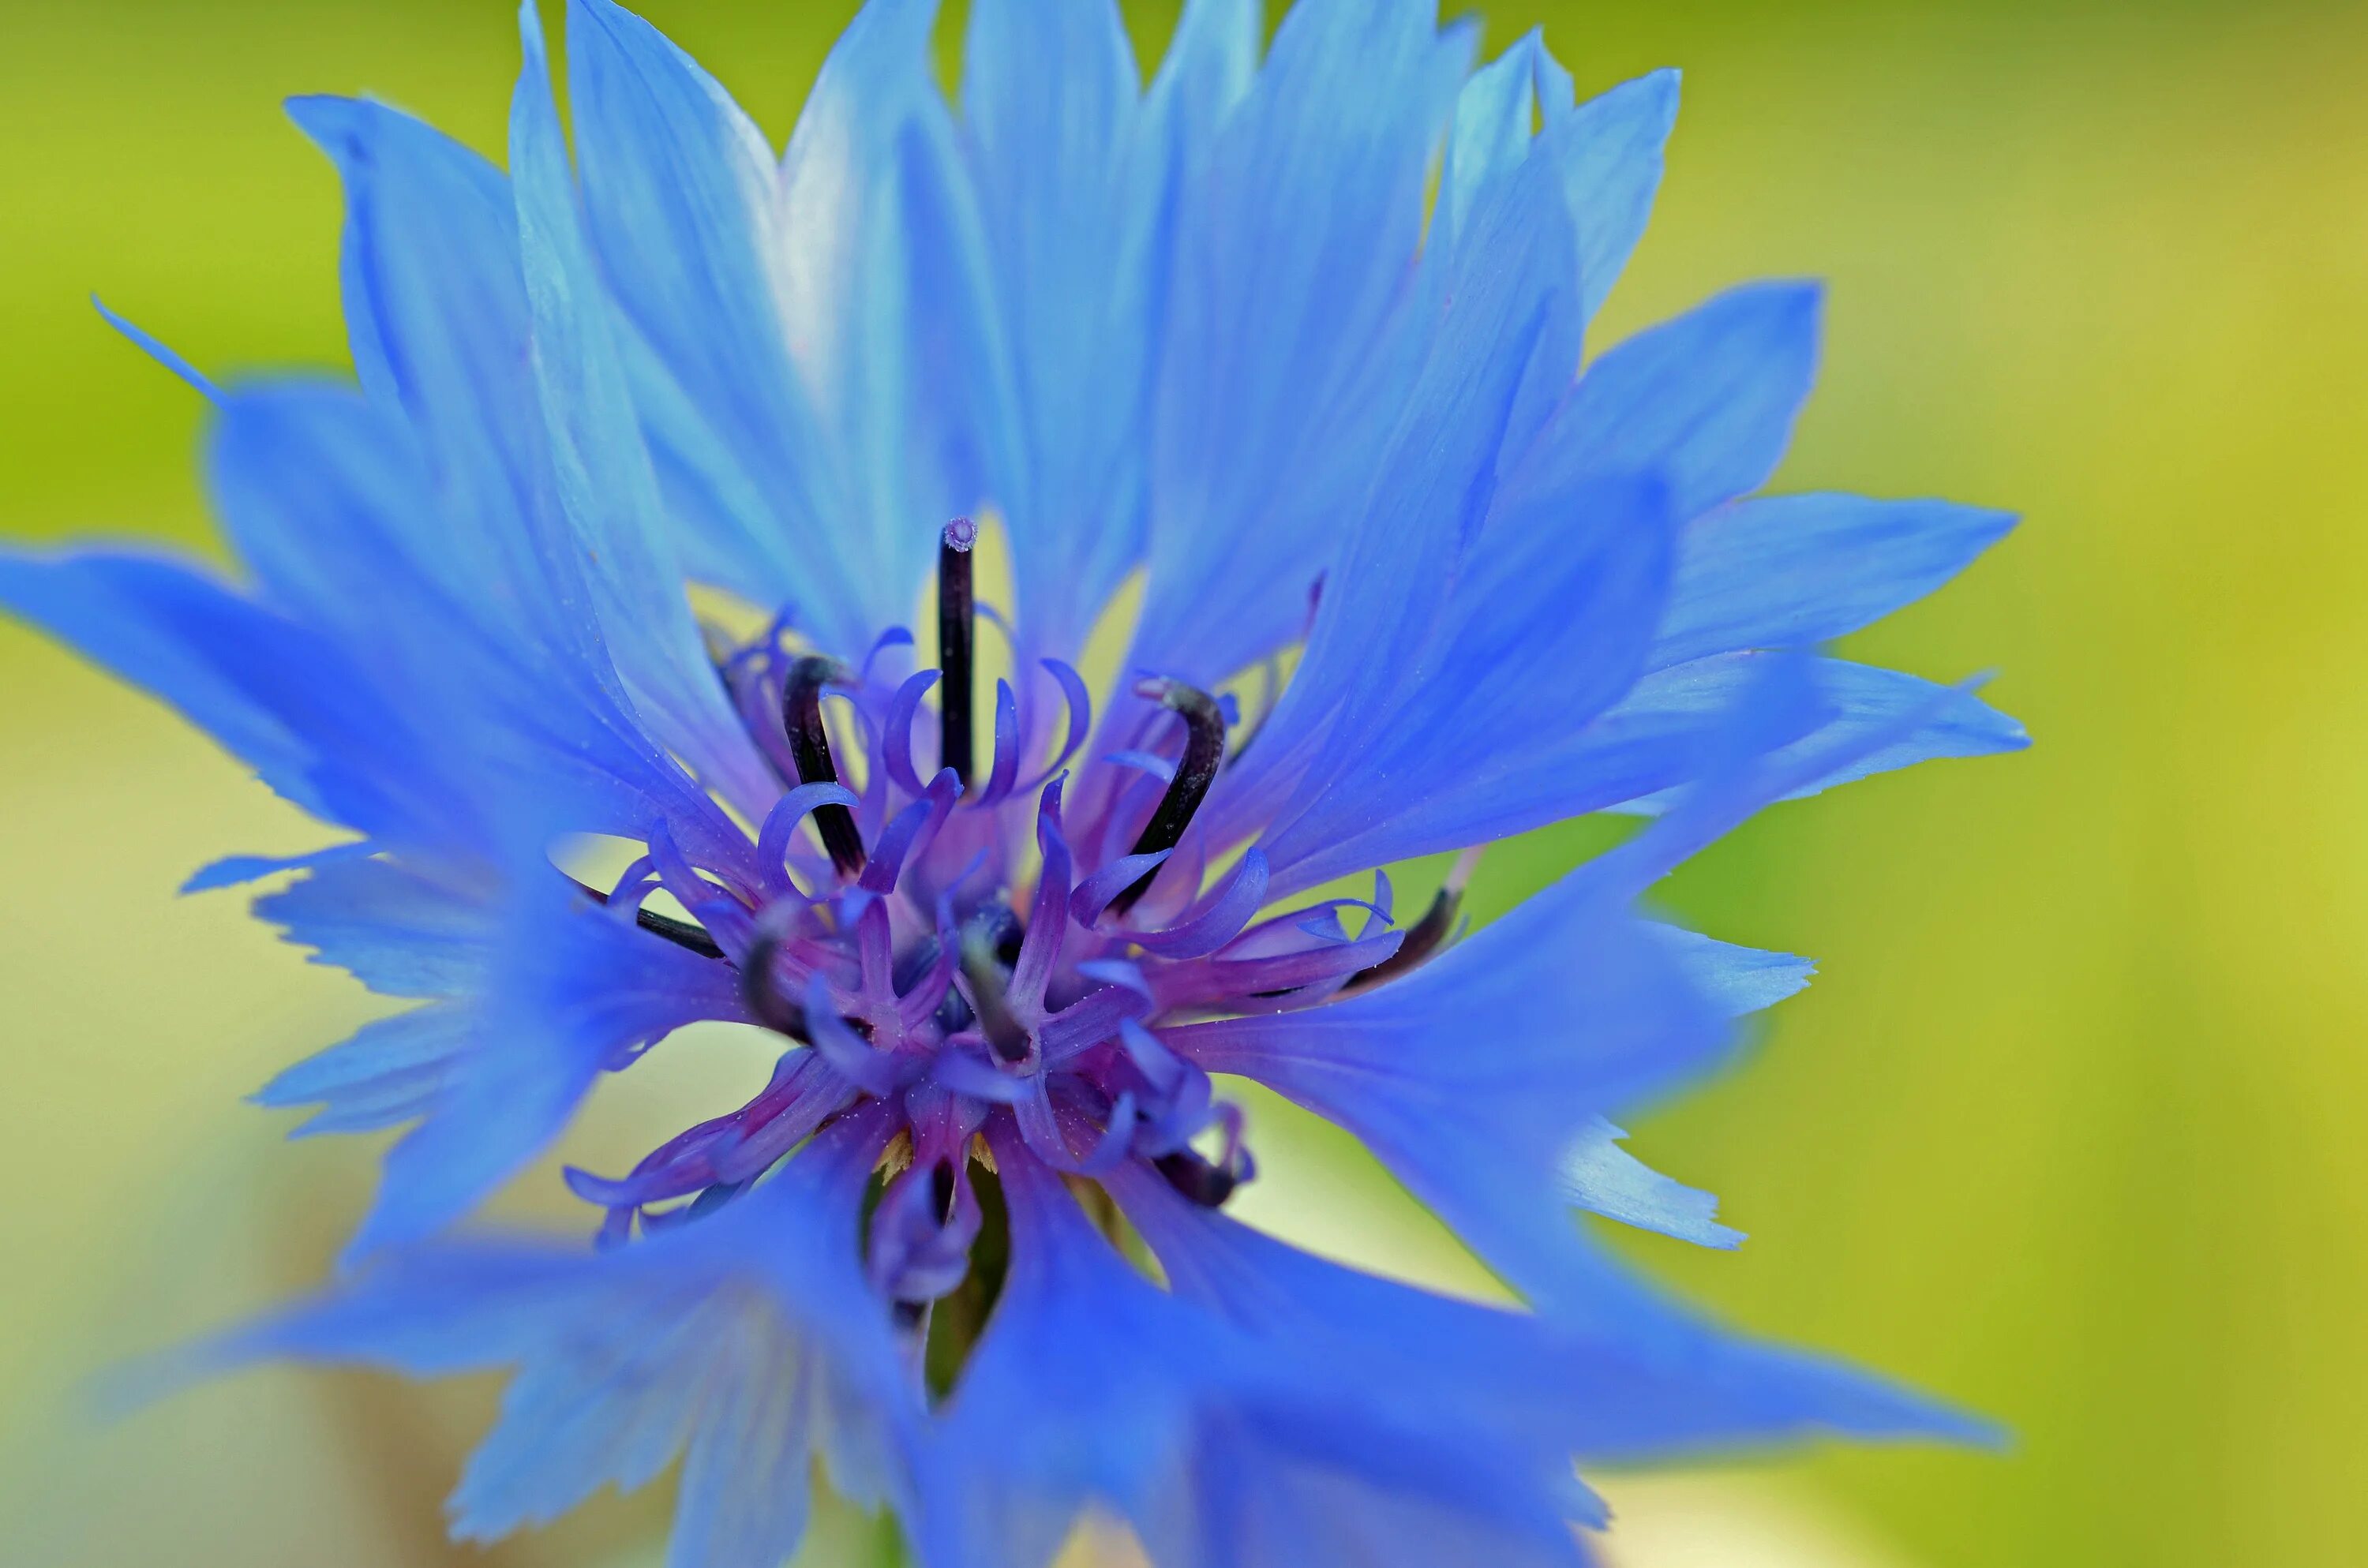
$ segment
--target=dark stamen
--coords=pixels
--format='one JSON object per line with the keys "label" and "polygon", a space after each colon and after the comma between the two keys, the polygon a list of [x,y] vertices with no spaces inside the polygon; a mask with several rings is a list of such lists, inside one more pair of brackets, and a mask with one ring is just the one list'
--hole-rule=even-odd
{"label": "dark stamen", "polygon": [[[1137,686],[1136,694],[1159,702],[1184,718],[1188,732],[1185,750],[1166,791],[1130,853],[1141,855],[1174,848],[1179,842],[1224,760],[1225,722],[1217,703],[1208,694],[1178,681],[1155,677]],[[1121,916],[1149,890],[1157,870],[1144,875],[1113,900],[1110,908]]]}
{"label": "dark stamen", "polygon": [[941,1160],[933,1166],[931,1173],[931,1194],[935,1211],[941,1225],[949,1223],[952,1217],[956,1194],[956,1173],[951,1160]]}
{"label": "dark stamen", "polygon": [[764,1026],[801,1042],[812,1043],[803,1006],[780,994],[771,976],[772,960],[780,946],[780,936],[760,929],[748,949],[740,971],[741,993],[749,1013]]}
{"label": "dark stamen", "polygon": [[973,547],[976,538],[975,527],[968,518],[956,518],[941,531],[938,577],[938,605],[940,682],[939,692],[941,731],[940,767],[952,769],[965,790],[972,779],[974,757],[973,725],[974,622]]}
{"label": "dark stamen", "polygon": [[[724,955],[722,949],[703,928],[693,923],[670,917],[645,908],[638,908],[635,919],[637,926],[702,957],[721,960]],[[572,877],[568,879],[582,892],[596,903],[605,905],[609,902],[609,895]]]}
{"label": "dark stamen", "polygon": [[1464,850],[1458,858],[1422,918],[1407,931],[1397,950],[1380,963],[1354,973],[1342,988],[1344,994],[1365,989],[1394,980],[1420,966],[1439,949],[1452,933],[1465,889],[1480,858],[1478,846]]}
{"label": "dark stamen", "polygon": [[964,927],[962,941],[962,965],[981,1029],[1000,1061],[1015,1065],[1027,1060],[1032,1046],[1026,1030],[1011,1012],[1006,996],[1006,973],[996,959],[996,928],[975,918]]}
{"label": "dark stamen", "polygon": [[1157,1157],[1152,1164],[1178,1192],[1201,1207],[1213,1209],[1221,1207],[1238,1185],[1238,1176],[1187,1148]]}
{"label": "dark stamen", "polygon": [[[850,673],[835,660],[809,655],[793,662],[784,686],[783,720],[800,780],[804,783],[839,782],[819,703],[824,686],[848,680]],[[862,872],[867,856],[851,811],[844,805],[825,804],[814,810],[813,819],[831,860],[843,876],[852,878]]]}

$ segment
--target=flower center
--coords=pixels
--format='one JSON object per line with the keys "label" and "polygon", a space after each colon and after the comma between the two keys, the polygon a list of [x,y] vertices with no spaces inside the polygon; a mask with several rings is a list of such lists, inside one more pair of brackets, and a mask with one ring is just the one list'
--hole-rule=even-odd
{"label": "flower center", "polygon": [[[574,1189],[608,1210],[605,1241],[686,1221],[725,1203],[830,1120],[876,1102],[897,1131],[879,1173],[865,1240],[867,1265],[882,1301],[917,1329],[934,1303],[982,1290],[972,1258],[1001,1205],[978,1137],[993,1118],[1008,1118],[1029,1156],[1084,1182],[1138,1160],[1198,1204],[1220,1206],[1252,1172],[1236,1109],[1215,1101],[1208,1074],[1161,1040],[1167,1023],[1311,1006],[1412,969],[1451,936],[1468,865],[1462,862],[1419,923],[1403,934],[1392,925],[1385,877],[1371,900],[1332,899],[1258,920],[1267,883],[1264,857],[1251,847],[1212,876],[1228,846],[1210,844],[1201,811],[1225,764],[1231,704],[1178,678],[1147,677],[1133,688],[1145,703],[1064,818],[1066,770],[1093,727],[1085,682],[1058,661],[1044,661],[1033,690],[1065,699],[1066,739],[1047,761],[1052,726],[996,681],[992,758],[982,780],[972,722],[976,674],[975,528],[959,520],[940,532],[937,591],[939,665],[899,678],[882,672],[909,634],[891,631],[859,665],[789,646],[783,624],[719,661],[721,678],[783,786],[744,865],[692,865],[661,832],[613,892],[586,891],[654,936],[734,968],[746,1017],[791,1041],[764,1089],[735,1111],[686,1131],[614,1181],[571,1170]],[[939,770],[925,780],[915,762],[916,731],[934,687]],[[685,906],[689,922],[641,906],[660,889]]]}

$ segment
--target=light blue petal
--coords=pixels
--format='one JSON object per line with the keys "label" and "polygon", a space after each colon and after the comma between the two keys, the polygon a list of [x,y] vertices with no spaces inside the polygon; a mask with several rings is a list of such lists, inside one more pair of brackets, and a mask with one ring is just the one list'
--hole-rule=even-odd
{"label": "light blue petal", "polygon": [[1554,1506],[1562,1494],[1514,1483],[1497,1436],[1474,1425],[1411,1426],[1346,1367],[1317,1364],[1300,1346],[1254,1343],[1201,1307],[1161,1292],[1134,1273],[1087,1222],[1057,1179],[1012,1143],[998,1158],[1012,1218],[1012,1262],[996,1311],[948,1407],[928,1482],[924,1556],[934,1564],[1036,1564],[1044,1562],[1082,1505],[1096,1500],[1132,1520],[1154,1561],[1178,1568],[1406,1568],[1453,1562],[1576,1566],[1576,1547]]}
{"label": "light blue petal", "polygon": [[1674,532],[1662,486],[1651,479],[1586,482],[1570,492],[1503,497],[1458,580],[1443,645],[1419,670],[1389,670],[1410,688],[1360,767],[1315,792],[1302,814],[1279,824],[1266,846],[1280,889],[1292,890],[1400,858],[1510,835],[1589,808],[1597,780],[1557,756],[1554,741],[1622,697],[1644,666],[1653,628],[1662,618]]}
{"label": "light blue petal", "polygon": [[1807,645],[1844,636],[1940,587],[2009,531],[2016,519],[2007,514],[1936,501],[1885,502],[1839,494],[1760,498],[1694,519],[1685,530],[1668,617],[1655,648],[1656,668],[1736,650]]}
{"label": "light blue petal", "polygon": [[765,137],[715,81],[642,19],[602,0],[571,0],[567,36],[570,81],[588,230],[632,329],[624,352],[638,392],[666,406],[645,412],[671,496],[700,498],[677,509],[699,535],[693,550],[710,577],[764,608],[796,604],[803,622],[837,645],[859,646],[868,629],[838,607],[859,604],[869,576],[864,532],[848,525],[851,498],[808,391],[791,363],[791,337],[776,302],[768,254],[780,241],[773,213],[778,175]]}
{"label": "light blue petal", "polygon": [[949,113],[936,86],[929,41],[933,0],[871,0],[839,39],[809,96],[782,162],[775,290],[793,363],[825,417],[824,442],[844,454],[850,516],[825,519],[860,545],[858,598],[850,607],[810,607],[835,618],[823,630],[861,624],[861,638],[844,642],[851,655],[879,629],[907,619],[947,519],[977,506],[992,477],[1011,466],[1009,370],[993,326],[979,222]]}
{"label": "light blue petal", "polygon": [[343,967],[374,992],[404,997],[450,997],[469,994],[486,978],[500,925],[498,900],[486,889],[453,883],[383,858],[343,858],[315,867],[288,887],[255,900],[256,916],[280,926],[288,941],[315,949],[315,961]]}
{"label": "light blue petal", "polygon": [[[1493,194],[1474,218],[1471,241],[1460,251],[1447,310],[1400,428],[1376,459],[1369,506],[1331,569],[1304,655],[1254,747],[1241,756],[1211,806],[1221,841],[1270,820],[1284,824],[1361,775],[1400,727],[1395,716],[1416,698],[1444,705],[1445,689],[1425,680],[1471,675],[1467,668],[1449,669],[1450,599],[1461,562],[1489,508],[1508,420],[1536,347],[1567,316],[1568,226],[1543,165],[1534,165]],[[1298,854],[1316,847],[1312,834]]]}
{"label": "light blue petal", "polygon": [[778,781],[756,752],[715,674],[686,597],[683,579],[611,331],[608,303],[585,240],[544,54],[541,27],[529,0],[520,14],[525,61],[513,103],[510,153],[521,260],[530,308],[534,369],[558,503],[573,530],[607,651],[655,738],[747,813],[759,814],[778,797]]}
{"label": "light blue petal", "polygon": [[1408,976],[1313,1010],[1195,1024],[1161,1031],[1162,1038],[1206,1069],[1249,1075],[1351,1131],[1506,1278],[1543,1303],[1568,1304],[1574,1274],[1586,1274],[1564,1178],[1571,1151],[1591,1134],[1596,1117],[1692,1079],[1720,1056],[1731,1035],[1724,1012],[1700,993],[1668,948],[1621,910],[1627,892],[1607,858],[1589,863]]}
{"label": "light blue petal", "polygon": [[[789,1557],[802,1534],[816,1449],[905,1449],[920,1413],[883,1312],[860,1276],[857,1206],[880,1140],[822,1140],[774,1178],[721,1213],[627,1248],[600,1255],[525,1240],[454,1242],[407,1251],[328,1295],[170,1359],[169,1370],[205,1373],[275,1357],[389,1366],[419,1376],[515,1366],[500,1422],[473,1457],[451,1504],[456,1535],[484,1541],[555,1517],[605,1484],[638,1487],[687,1449],[671,1562],[685,1568],[762,1568]],[[839,1426],[826,1431],[813,1416],[826,1409]]]}
{"label": "light blue petal", "polygon": [[1542,30],[1534,28],[1466,82],[1457,100],[1432,227],[1433,241],[1455,241],[1462,233],[1481,191],[1491,180],[1506,176],[1528,155],[1540,107],[1535,79],[1543,51]]}
{"label": "light blue petal", "polygon": [[[1789,788],[1785,798],[1800,799],[1869,776],[1941,757],[1969,757],[2022,749],[2031,743],[2023,726],[1962,688],[1944,687],[1900,672],[1821,657],[1809,662],[1821,696],[1831,710],[1822,724],[1779,756],[1787,761],[1836,747],[1848,751],[1848,762]],[[1750,686],[1770,655],[1736,653],[1700,659],[1647,676],[1600,724],[1608,737],[1651,731],[1665,742],[1691,727],[1713,725]],[[1639,747],[1657,751],[1664,765],[1674,765],[1669,780],[1613,805],[1650,812],[1665,809],[1668,790],[1681,779],[1680,746]],[[1594,772],[1600,756],[1581,754],[1573,764]],[[1852,743],[1880,734],[1889,737],[1872,750]],[[1918,718],[1910,733],[1889,734],[1907,718]],[[1622,788],[1646,781],[1642,773],[1622,774]],[[1581,738],[1580,753],[1596,753],[1595,739]]]}
{"label": "light blue petal", "polygon": [[1203,164],[1224,120],[1247,93],[1256,72],[1263,37],[1262,0],[1188,0],[1146,100],[1146,115],[1160,127],[1156,138],[1167,146],[1173,166],[1188,176]]}
{"label": "light blue petal", "polygon": [[1731,1249],[1741,1245],[1745,1234],[1716,1221],[1718,1200],[1713,1194],[1690,1188],[1644,1165],[1620,1144],[1628,1134],[1599,1116],[1586,1135],[1565,1154],[1562,1174],[1566,1198],[1576,1205],[1621,1222],[1712,1248]]}
{"label": "light blue petal", "polygon": [[1657,472],[1669,483],[1672,511],[1684,519],[1759,487],[1775,469],[1815,376],[1820,293],[1814,286],[1773,282],[1736,289],[1679,318],[1638,335],[1605,353],[1587,369],[1569,400],[1540,439],[1545,483],[1577,473]]}
{"label": "light blue petal", "polygon": [[542,437],[531,383],[529,318],[518,259],[513,203],[506,180],[484,158],[408,116],[376,103],[329,97],[291,99],[289,113],[336,164],[346,187],[345,305],[355,367],[374,404],[408,421],[431,485],[450,516],[451,574],[488,593],[518,594],[515,608],[551,646],[566,646],[586,631],[537,588],[550,573],[555,537],[535,534],[546,484],[541,470]]}
{"label": "light blue petal", "polygon": [[1312,1256],[1213,1211],[1191,1207],[1149,1176],[1130,1170],[1113,1187],[1179,1296],[1212,1308],[1243,1331],[1304,1357],[1350,1368],[1406,1403],[1556,1455],[1611,1460],[1782,1440],[1824,1426],[1867,1437],[1985,1438],[1980,1424],[1836,1362],[1759,1345],[1719,1331],[1626,1277],[1607,1270],[1603,1313],[1610,1331],[1591,1331],[1531,1313],[1441,1297]]}
{"label": "light blue petal", "polygon": [[1654,923],[1647,929],[1684,964],[1696,985],[1734,1017],[1766,1009],[1805,988],[1815,970],[1812,960],[1789,954],[1751,949],[1720,941],[1680,926]]}
{"label": "light blue petal", "polygon": [[728,965],[654,937],[575,893],[546,869],[518,885],[496,949],[500,958],[483,1005],[483,1027],[472,1048],[455,1062],[429,1115],[388,1152],[379,1199],[346,1254],[348,1264],[433,1234],[470,1211],[555,1139],[601,1072],[623,1067],[640,1051],[678,1028],[701,1019],[746,1020],[735,972]]}
{"label": "light blue petal", "polygon": [[401,843],[435,844],[444,837],[450,813],[431,752],[389,714],[374,682],[333,642],[237,594],[198,566],[158,555],[93,551],[71,553],[0,552],[0,604],[121,676],[165,699],[251,767],[276,792],[318,817]]}
{"label": "light blue petal", "polygon": [[241,385],[227,393],[206,454],[209,483],[228,533],[256,573],[263,596],[326,632],[378,676],[379,699],[438,743],[416,750],[446,777],[435,813],[444,838],[486,856],[500,818],[554,801],[573,804],[575,829],[645,837],[663,820],[688,850],[721,866],[746,854],[746,837],[643,725],[609,666],[570,546],[546,552],[533,543],[534,526],[512,516],[493,520],[521,545],[517,556],[487,563],[479,528],[435,491],[404,423],[337,384],[299,380]]}
{"label": "light blue petal", "polygon": [[1421,227],[1426,174],[1468,62],[1469,35],[1437,33],[1429,0],[1322,0],[1292,7],[1248,95],[1232,112],[1179,216],[1176,273],[1162,357],[1152,476],[1149,576],[1133,663],[1208,685],[1225,678],[1302,632],[1312,586],[1372,481],[1378,448],[1395,424],[1424,346],[1404,319]]}
{"label": "light blue petal", "polygon": [[154,335],[113,310],[94,293],[91,303],[103,319],[128,341],[177,378],[211,401],[219,401],[220,392],[215,383],[182,356]]}
{"label": "light blue petal", "polygon": [[429,1112],[441,1092],[454,1064],[472,1039],[472,1020],[468,1008],[450,1003],[432,1003],[368,1025],[351,1038],[283,1071],[250,1097],[257,1105],[273,1108],[315,1105],[321,1108],[290,1136],[373,1131],[411,1121]]}
{"label": "light blue petal", "polygon": [[[1591,321],[1627,263],[1646,225],[1663,174],[1664,150],[1678,110],[1679,78],[1677,71],[1663,69],[1613,89],[1568,112],[1575,131],[1562,166],[1577,236],[1584,316]],[[1556,117],[1550,108],[1545,117],[1549,131],[1555,128]]]}
{"label": "light blue petal", "polygon": [[1019,622],[1037,645],[1054,655],[1072,656],[1110,593],[1141,553],[1143,426],[1166,259],[1148,227],[1170,175],[1142,142],[1137,76],[1125,29],[1110,0],[982,0],[971,7],[962,104],[1003,337],[1011,356],[1022,450],[1006,504],[1019,596]]}

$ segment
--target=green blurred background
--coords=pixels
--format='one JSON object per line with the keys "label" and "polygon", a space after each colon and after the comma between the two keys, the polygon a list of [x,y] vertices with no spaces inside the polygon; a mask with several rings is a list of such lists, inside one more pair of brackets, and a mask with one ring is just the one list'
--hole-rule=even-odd
{"label": "green blurred background", "polygon": [[[1673,62],[1689,74],[1660,212],[1608,313],[1615,335],[1758,274],[1822,275],[1834,285],[1826,374],[1782,483],[1949,496],[2022,510],[2023,529],[1941,597],[1857,640],[1856,652],[1943,678],[1996,666],[1993,693],[2039,740],[2022,757],[1930,767],[1773,812],[1680,877],[1669,902],[1719,936],[1816,955],[1822,972],[1728,1080],[1635,1126],[1645,1157],[1717,1192],[1752,1242],[1734,1256],[1634,1237],[1621,1244],[1744,1324],[1851,1353],[1999,1415],[2019,1433],[2010,1453],[1828,1450],[1675,1481],[1612,1481],[1633,1568],[2357,1562],[2368,1453],[2368,12],[2355,5],[1503,3],[1486,10],[1491,52],[1538,18],[1587,89]],[[276,944],[231,894],[176,901],[176,881],[220,852],[306,847],[309,831],[169,715],[12,627],[0,631],[0,976],[9,1053],[0,1145],[0,1557],[66,1564],[431,1564],[467,1558],[441,1541],[435,1508],[494,1392],[268,1371],[96,1429],[72,1398],[91,1369],[313,1279],[367,1193],[374,1149],[281,1142],[237,1096],[371,1010],[356,988]],[[215,0],[207,6],[7,0],[0,41],[0,535],[140,533],[212,547],[190,459],[200,403],[101,328],[83,300],[92,289],[210,368],[341,362],[333,179],[277,110],[289,92],[369,88],[495,147],[516,51],[499,0]],[[1344,1253],[1468,1285],[1472,1268],[1340,1146],[1260,1104],[1254,1215]],[[651,3],[651,16],[714,69],[779,139],[849,4]],[[757,1070],[732,1041],[601,1099],[572,1149],[635,1153]],[[651,1562],[664,1487],[486,1554],[517,1565]],[[1483,914],[1567,865],[1582,839],[1550,834],[1488,863]],[[867,1561],[849,1526],[814,1561]],[[1167,17],[1137,6],[1138,40],[1163,40]]]}

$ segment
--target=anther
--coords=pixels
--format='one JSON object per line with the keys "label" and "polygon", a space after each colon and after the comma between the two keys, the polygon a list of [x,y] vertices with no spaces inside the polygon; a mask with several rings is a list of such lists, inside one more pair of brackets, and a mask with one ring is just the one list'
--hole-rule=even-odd
{"label": "anther", "polygon": [[[1136,695],[1156,701],[1183,717],[1187,727],[1186,749],[1162,798],[1130,853],[1141,855],[1172,849],[1178,844],[1222,764],[1224,751],[1224,720],[1217,703],[1209,694],[1178,681],[1156,677],[1137,685]],[[1119,894],[1109,907],[1121,916],[1150,889],[1156,871],[1144,875]]]}
{"label": "anther", "polygon": [[[801,783],[838,783],[820,706],[823,687],[850,679],[848,670],[834,659],[810,655],[796,659],[787,674],[783,697],[783,722]],[[827,804],[815,809],[812,818],[832,861],[843,876],[851,878],[862,872],[867,856],[851,811],[844,805]]]}
{"label": "anther", "polygon": [[964,927],[962,937],[962,964],[981,1030],[1000,1061],[1015,1065],[1027,1061],[1032,1046],[1026,1030],[1010,1009],[1006,994],[1005,971],[997,960],[996,927],[975,919]]}
{"label": "anther", "polygon": [[1237,1176],[1187,1148],[1156,1157],[1152,1165],[1179,1194],[1201,1207],[1214,1209],[1222,1206],[1239,1184]]}
{"label": "anther", "polygon": [[1352,974],[1342,989],[1344,994],[1365,989],[1394,980],[1421,965],[1435,953],[1452,933],[1466,887],[1480,858],[1482,846],[1472,846],[1460,854],[1421,919],[1408,930],[1397,949],[1382,962]]}
{"label": "anther", "polygon": [[940,767],[952,769],[966,790],[972,778],[974,757],[973,733],[973,661],[975,609],[973,552],[977,530],[968,518],[956,518],[941,530],[938,574],[938,618],[939,646]]}

